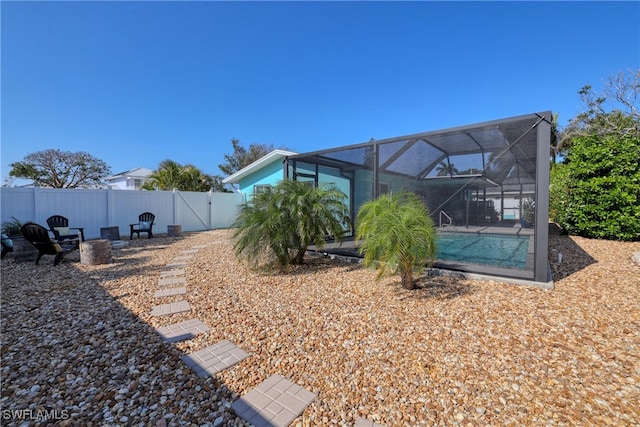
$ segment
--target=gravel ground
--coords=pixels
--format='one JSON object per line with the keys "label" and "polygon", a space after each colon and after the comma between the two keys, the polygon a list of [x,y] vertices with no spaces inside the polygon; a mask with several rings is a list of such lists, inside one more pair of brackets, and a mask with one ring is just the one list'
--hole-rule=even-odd
{"label": "gravel ground", "polygon": [[[556,290],[444,277],[421,277],[417,291],[403,290],[395,276],[376,282],[375,273],[355,265],[315,257],[287,274],[254,272],[235,260],[226,230],[136,240],[127,248],[114,251],[113,265],[81,266],[79,252],[69,254],[57,268],[47,255],[38,267],[30,263],[14,263],[10,256],[2,260],[1,425],[48,425],[41,418],[49,415],[51,425],[244,426],[230,408],[230,403],[274,373],[284,376],[319,396],[292,425],[353,425],[358,416],[390,426],[640,425],[640,267],[632,259],[640,244],[550,236],[550,255]],[[196,351],[227,338],[252,356],[212,378],[200,379],[180,361],[181,354]],[[183,251],[205,245],[186,263],[187,294],[158,300],[153,298],[162,269]],[[161,341],[154,328],[194,318],[204,321],[212,330],[189,341],[170,345]],[[190,313],[151,318],[151,305],[186,299],[193,309]]]}

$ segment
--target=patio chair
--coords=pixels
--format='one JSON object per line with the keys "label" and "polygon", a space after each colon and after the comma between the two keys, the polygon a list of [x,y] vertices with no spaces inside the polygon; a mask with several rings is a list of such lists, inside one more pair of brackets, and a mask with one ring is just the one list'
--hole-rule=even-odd
{"label": "patio chair", "polygon": [[38,264],[40,259],[43,255],[54,255],[54,266],[58,265],[62,259],[64,255],[79,248],[79,240],[66,240],[62,242],[59,242],[50,238],[49,231],[44,227],[36,223],[28,222],[22,226],[21,230],[24,237],[29,242],[38,250],[38,254],[35,263]]}
{"label": "patio chair", "polygon": [[[55,215],[48,218],[47,222],[49,229],[54,235],[55,241],[62,242],[66,240],[71,240],[85,242],[84,233],[84,228],[69,227],[69,222],[67,218],[59,215]],[[71,230],[79,230],[76,234]]]}
{"label": "patio chair", "polygon": [[130,241],[135,233],[140,239],[140,233],[147,233],[149,238],[153,237],[152,229],[155,219],[155,215],[149,212],[145,212],[139,215],[139,222],[134,224],[130,224]]}

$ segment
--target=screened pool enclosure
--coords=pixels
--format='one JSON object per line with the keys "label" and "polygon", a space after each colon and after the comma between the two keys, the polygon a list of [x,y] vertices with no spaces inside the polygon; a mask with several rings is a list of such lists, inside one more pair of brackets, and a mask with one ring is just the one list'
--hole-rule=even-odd
{"label": "screened pool enclosure", "polygon": [[347,196],[352,218],[356,217],[358,210],[363,203],[380,195],[407,189],[419,195],[428,207],[439,233],[438,268],[545,282],[549,282],[547,257],[548,229],[549,161],[551,130],[551,112],[544,112],[449,129],[404,136],[286,157],[284,175],[292,179],[309,181],[315,185],[336,184]]}

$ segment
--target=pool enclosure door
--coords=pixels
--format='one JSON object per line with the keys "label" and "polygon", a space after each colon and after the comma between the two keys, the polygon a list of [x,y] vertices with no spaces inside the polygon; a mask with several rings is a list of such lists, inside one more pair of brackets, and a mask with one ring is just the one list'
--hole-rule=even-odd
{"label": "pool enclosure door", "polygon": [[449,129],[399,137],[288,157],[285,161],[285,176],[292,179],[307,180],[315,185],[336,184],[346,195],[352,218],[356,218],[360,205],[382,194],[408,189],[419,195],[427,205],[439,233],[438,267],[457,270],[545,282],[549,281],[547,255],[548,233],[549,156],[551,132],[551,112],[544,112]]}

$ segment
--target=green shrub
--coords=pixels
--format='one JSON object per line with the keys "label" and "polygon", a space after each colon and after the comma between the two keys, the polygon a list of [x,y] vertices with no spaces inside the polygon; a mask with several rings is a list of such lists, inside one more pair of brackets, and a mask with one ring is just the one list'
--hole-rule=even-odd
{"label": "green shrub", "polygon": [[[585,136],[576,138],[573,142],[566,164],[556,176],[552,173],[551,200],[550,206],[552,214],[569,233],[594,238],[622,240],[640,240],[640,141],[639,137],[611,134],[603,136]],[[561,188],[561,182],[566,182],[566,189]]]}
{"label": "green shrub", "polygon": [[557,164],[551,169],[550,176],[549,205],[549,216],[551,220],[559,224],[563,224],[566,223],[566,214],[567,210],[569,181],[569,169],[567,165],[560,163],[562,164]]}
{"label": "green shrub", "polygon": [[367,202],[360,209],[357,216],[356,231],[356,239],[361,241],[360,252],[364,257],[365,266],[378,268],[378,279],[387,273],[400,273],[403,288],[414,289],[413,274],[422,271],[428,262],[432,262],[436,255],[436,232],[427,207],[419,197],[413,193],[405,191],[392,195],[382,195],[378,199]]}
{"label": "green shrub", "polygon": [[330,237],[341,240],[349,229],[348,210],[344,202],[346,195],[336,187],[331,185],[320,188],[315,188],[302,181],[284,180],[276,186],[256,195],[252,200],[244,204],[233,227],[237,227],[233,237],[236,256],[243,257],[254,266],[275,261],[281,268],[291,264],[302,264],[307,247],[312,243],[321,249]]}

